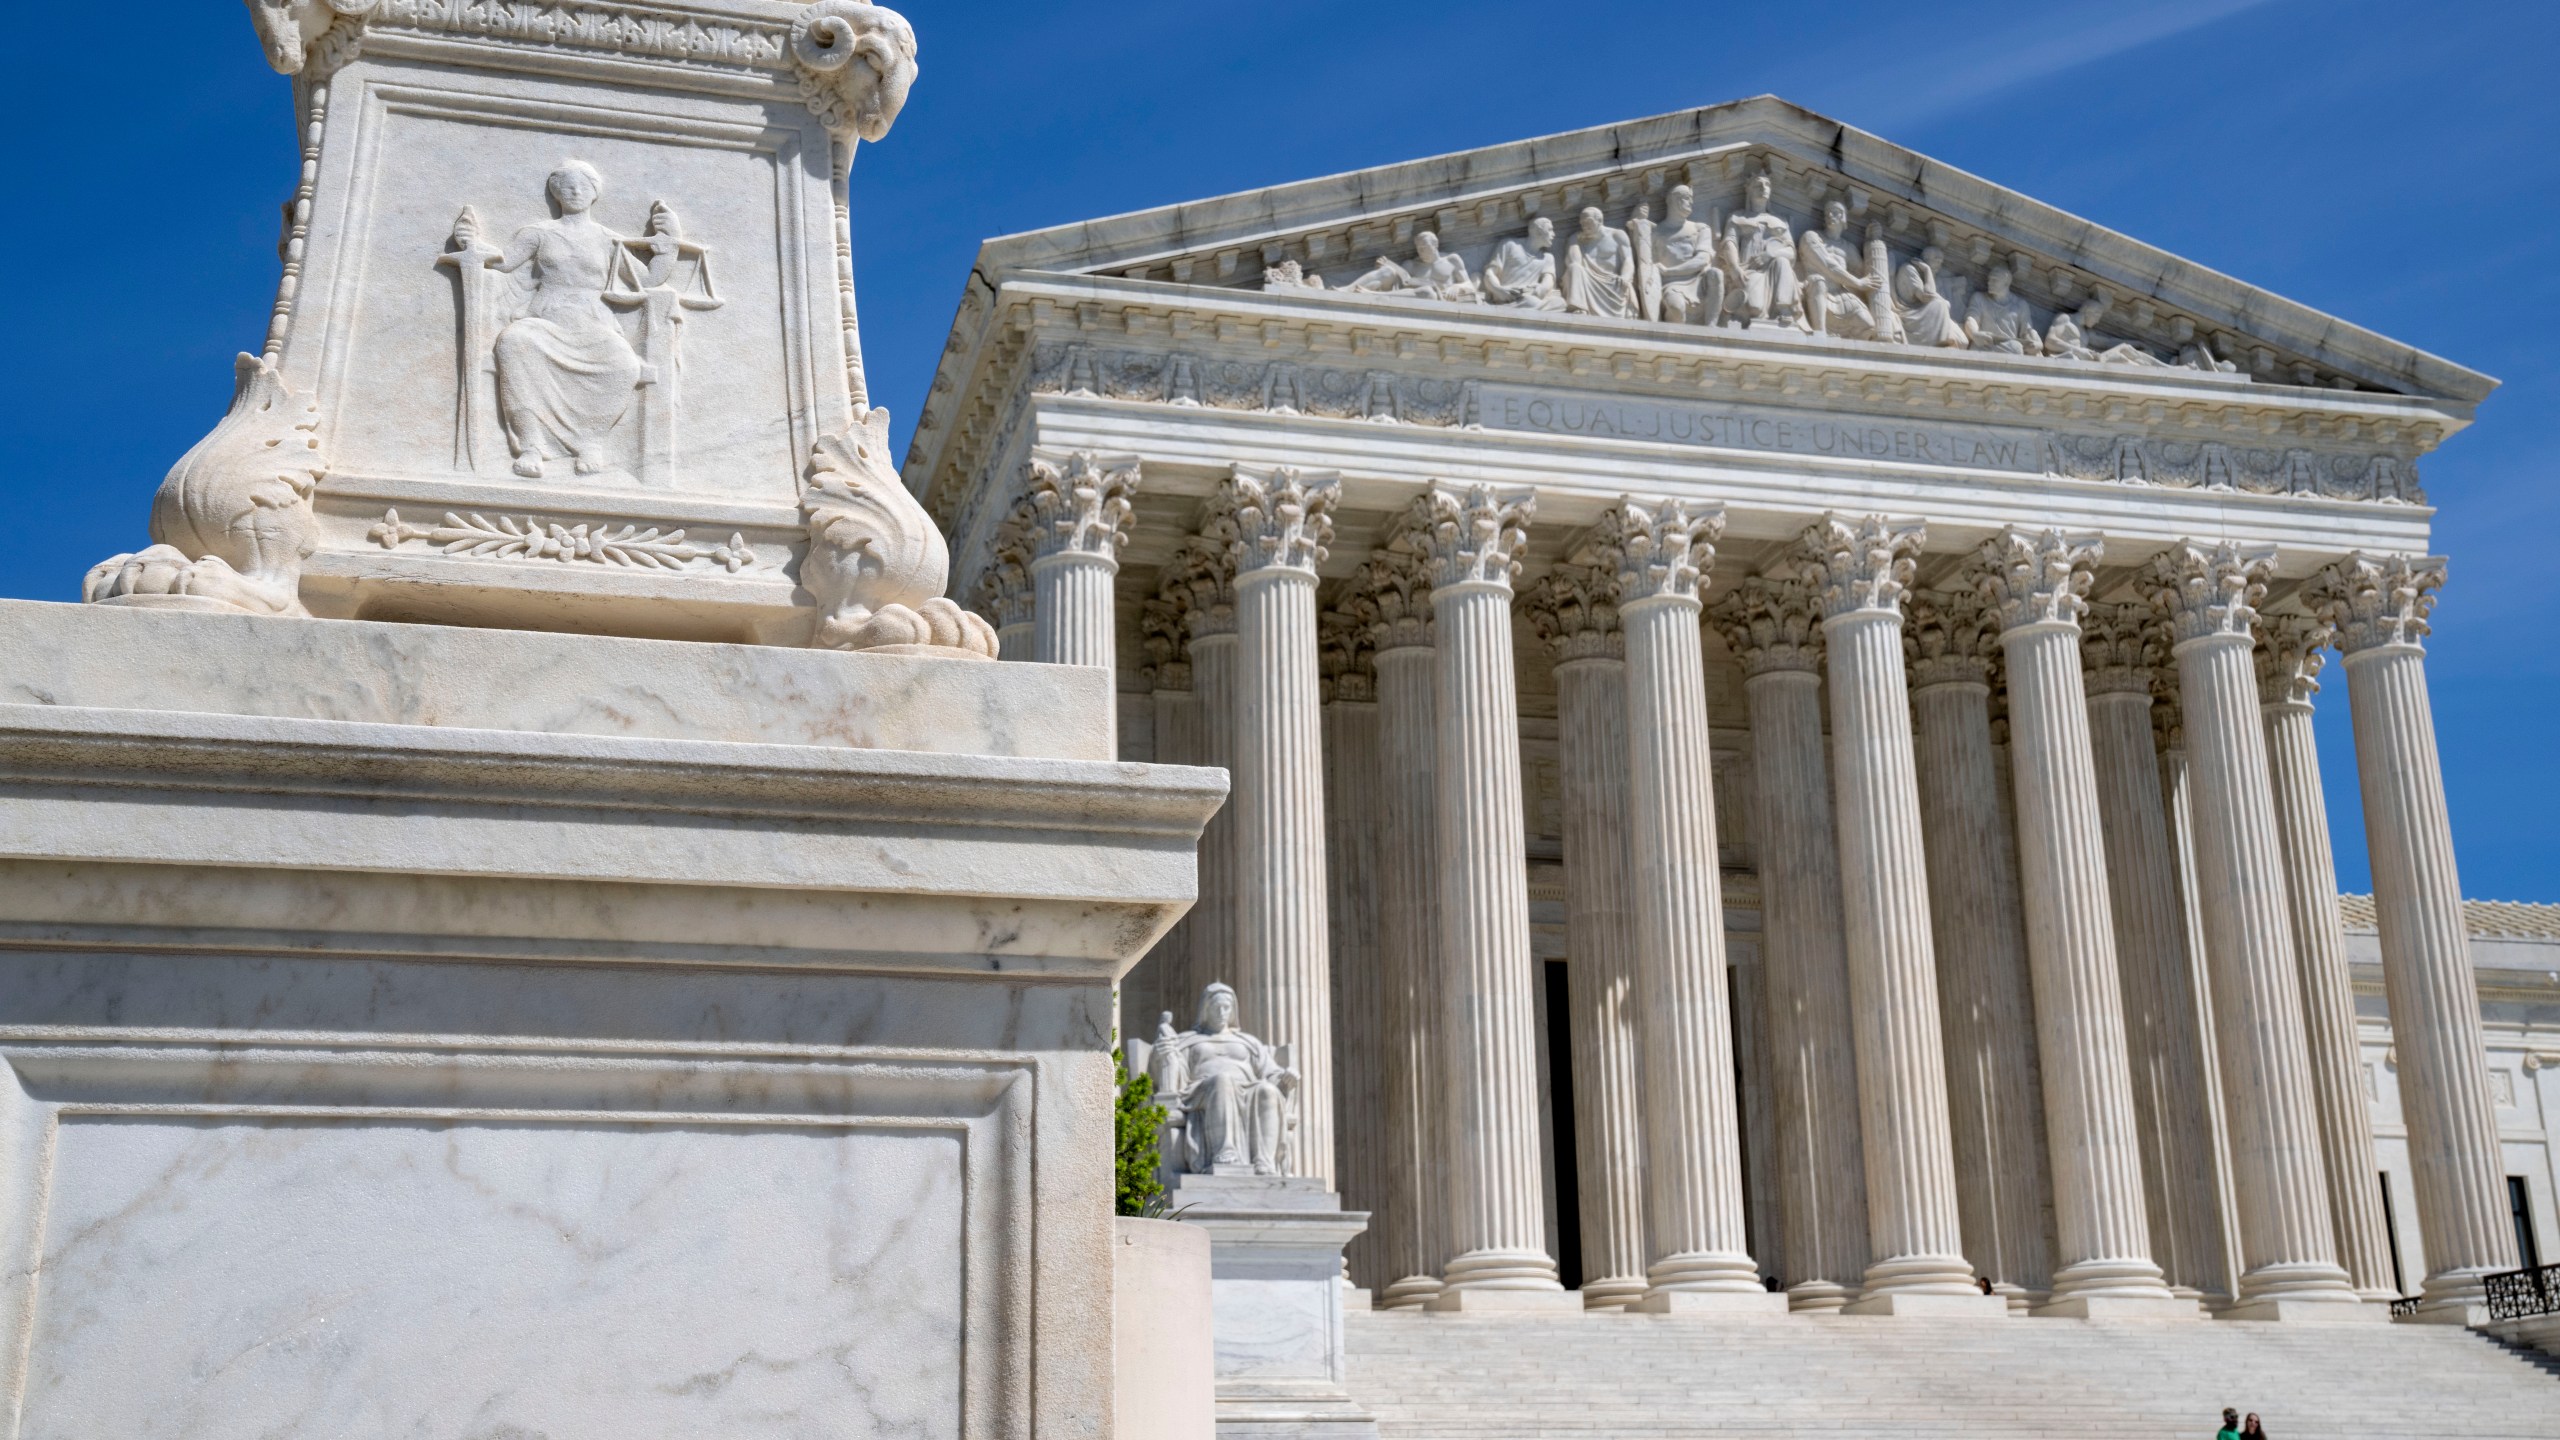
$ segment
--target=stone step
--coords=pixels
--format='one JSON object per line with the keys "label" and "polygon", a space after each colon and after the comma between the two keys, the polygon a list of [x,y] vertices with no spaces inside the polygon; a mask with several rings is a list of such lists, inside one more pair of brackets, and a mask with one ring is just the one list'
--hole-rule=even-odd
{"label": "stone step", "polygon": [[2537,1356],[2455,1328],[2410,1325],[2292,1326],[2234,1322],[2152,1323],[2036,1319],[1952,1321],[1877,1317],[1797,1316],[1775,1324],[1606,1314],[1547,1317],[1360,1312],[1348,1316],[1349,1384],[1392,1440],[1506,1440],[1544,1436],[1605,1436],[1649,1440],[1705,1436],[2064,1436],[2117,1440],[2210,1435],[2225,1404],[2260,1413],[2271,1433],[2339,1440],[2391,1440],[2422,1433],[2460,1433],[2468,1440],[2560,1440],[2560,1379]]}

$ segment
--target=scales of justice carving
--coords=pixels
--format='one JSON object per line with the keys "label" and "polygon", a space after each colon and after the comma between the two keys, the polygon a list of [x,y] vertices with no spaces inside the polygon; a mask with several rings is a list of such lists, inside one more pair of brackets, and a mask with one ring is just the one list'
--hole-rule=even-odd
{"label": "scales of justice carving", "polygon": [[1169,1116],[1160,1135],[1161,1170],[1168,1182],[1181,1174],[1283,1176],[1292,1173],[1298,1080],[1289,1046],[1274,1046],[1236,1027],[1237,999],[1231,986],[1213,982],[1203,990],[1192,1029],[1176,1033],[1170,1011],[1162,1014],[1154,1043],[1129,1041],[1129,1069],[1150,1075],[1156,1100]]}
{"label": "scales of justice carving", "polygon": [[652,204],[643,234],[624,237],[591,214],[605,183],[594,166],[572,159],[550,173],[544,187],[555,216],[523,226],[504,247],[488,243],[476,209],[465,205],[436,264],[454,273],[460,311],[454,464],[463,473],[555,479],[563,462],[579,483],[671,488],[678,482],[682,330],[689,315],[721,308],[707,246],[684,239],[677,214],[663,199]]}

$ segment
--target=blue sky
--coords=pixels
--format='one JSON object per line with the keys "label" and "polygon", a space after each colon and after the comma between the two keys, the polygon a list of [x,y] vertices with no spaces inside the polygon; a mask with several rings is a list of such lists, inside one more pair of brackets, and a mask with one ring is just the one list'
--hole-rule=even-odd
{"label": "blue sky", "polygon": [[[2560,663],[2550,641],[2560,468],[2549,432],[2559,394],[2560,6],[2481,3],[1923,3],[1737,6],[1651,3],[1224,6],[1133,0],[1102,7],[906,0],[921,41],[922,79],[894,133],[860,153],[854,172],[855,243],[869,369],[904,438],[977,242],[985,236],[1770,92],[2505,381],[2479,420],[2423,467],[2454,578],[2438,614],[2431,673],[2466,893],[2560,902],[2552,813],[2560,790]],[[0,551],[0,596],[68,600],[95,559],[141,544],[150,491],[227,402],[231,353],[257,345],[274,289],[277,216],[296,167],[286,83],[265,68],[239,5],[184,0],[151,8],[145,69],[92,64],[127,45],[83,6],[21,6],[6,91],[8,187],[20,214],[4,316],[8,378],[0,408],[0,488],[14,543]],[[2342,681],[2333,671],[2318,721],[2343,885],[2368,887]]]}

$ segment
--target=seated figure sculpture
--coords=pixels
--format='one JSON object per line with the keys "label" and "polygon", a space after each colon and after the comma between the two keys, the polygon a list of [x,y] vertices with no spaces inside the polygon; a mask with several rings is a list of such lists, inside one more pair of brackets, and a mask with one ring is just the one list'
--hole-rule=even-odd
{"label": "seated figure sculpture", "polygon": [[1569,245],[1562,272],[1562,288],[1568,309],[1579,313],[1631,319],[1641,312],[1636,283],[1636,248],[1626,231],[1606,226],[1601,209],[1587,206],[1580,212],[1578,229]]}
{"label": "seated figure sculpture", "polygon": [[1531,220],[1524,238],[1504,239],[1478,275],[1483,300],[1487,304],[1542,311],[1562,311],[1566,304],[1559,287],[1556,260],[1552,252],[1554,230],[1553,221],[1541,215]]}
{"label": "seated figure sculpture", "polygon": [[1681,324],[1713,325],[1721,319],[1725,306],[1726,278],[1718,263],[1716,228],[1693,217],[1694,191],[1684,184],[1671,187],[1666,200],[1666,215],[1638,256],[1640,283],[1646,317]]}
{"label": "seated figure sculpture", "polygon": [[1391,257],[1380,256],[1371,271],[1341,287],[1346,292],[1404,295],[1468,304],[1478,299],[1476,285],[1470,278],[1464,260],[1457,255],[1442,252],[1436,232],[1422,231],[1415,235],[1416,257],[1410,266],[1401,264]]}
{"label": "seated figure sculpture", "polygon": [[1984,291],[1971,296],[1963,325],[1973,350],[1996,351],[2012,354],[2041,355],[2044,347],[2026,300],[2013,291],[2014,275],[2006,265],[1998,265],[1989,270]]}
{"label": "seated figure sculpture", "polygon": [[517,475],[539,480],[549,459],[567,455],[580,476],[598,475],[608,468],[607,438],[630,408],[636,389],[654,377],[606,307],[605,297],[615,262],[626,249],[627,240],[596,221],[590,212],[603,187],[598,171],[581,161],[569,161],[548,176],[545,188],[558,217],[526,226],[488,264],[499,272],[530,272],[533,285],[523,313],[497,334],[494,350],[498,404]]}
{"label": "seated figure sculpture", "polygon": [[1807,230],[1800,239],[1803,324],[1810,332],[1859,339],[1900,339],[1898,315],[1890,327],[1879,323],[1879,314],[1893,316],[1892,309],[1875,304],[1887,281],[1881,267],[1863,275],[1856,270],[1858,250],[1848,233],[1848,208],[1842,201],[1834,200],[1825,205],[1823,227]]}
{"label": "seated figure sculpture", "polygon": [[1235,1027],[1236,995],[1229,985],[1213,982],[1203,990],[1193,1029],[1176,1034],[1170,1011],[1163,1014],[1147,1062],[1156,1100],[1168,1113],[1163,1152],[1164,1168],[1174,1174],[1285,1176],[1289,1172],[1297,1074],[1273,1046]]}
{"label": "seated figure sculpture", "polygon": [[1797,253],[1791,227],[1785,219],[1769,210],[1774,185],[1766,174],[1754,174],[1745,184],[1743,208],[1730,219],[1724,237],[1724,268],[1739,280],[1738,307],[1742,324],[1780,322],[1793,327],[1800,314],[1800,284],[1796,269]]}

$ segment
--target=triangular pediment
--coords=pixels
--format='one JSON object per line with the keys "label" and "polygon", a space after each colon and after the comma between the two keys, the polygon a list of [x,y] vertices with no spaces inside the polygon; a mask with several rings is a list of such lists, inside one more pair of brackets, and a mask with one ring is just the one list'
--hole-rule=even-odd
{"label": "triangular pediment", "polygon": [[1763,97],[998,238],[982,247],[977,270],[990,285],[1019,272],[1093,274],[1234,290],[1293,284],[1355,304],[1481,303],[1344,291],[1384,260],[1412,269],[1419,234],[1428,231],[1475,276],[1506,241],[1519,242],[1540,217],[1555,227],[1552,254],[1563,260],[1582,210],[1598,207],[1605,226],[1623,231],[1633,217],[1663,218],[1672,188],[1690,186],[1700,220],[1718,224],[1743,207],[1750,177],[1766,174],[1772,186],[1767,208],[1799,238],[1835,200],[1846,209],[1848,251],[1864,265],[1870,238],[1881,238],[1892,274],[1933,250],[1957,321],[1996,268],[2009,270],[2041,336],[2059,313],[2079,313],[2097,296],[2107,303],[2087,346],[2126,364],[2219,364],[2260,383],[2367,389],[2471,405],[2495,388],[2493,379],[2234,279],[1774,97]]}

